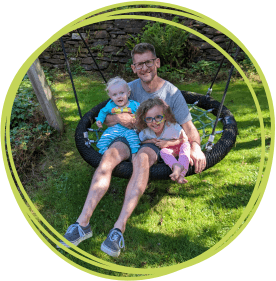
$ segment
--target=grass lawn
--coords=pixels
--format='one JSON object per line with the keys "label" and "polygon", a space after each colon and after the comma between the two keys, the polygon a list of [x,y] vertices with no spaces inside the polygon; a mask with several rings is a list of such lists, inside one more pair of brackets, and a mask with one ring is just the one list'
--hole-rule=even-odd
{"label": "grass lawn", "polygon": [[[242,214],[249,201],[254,188],[259,171],[259,166],[261,155],[261,135],[260,124],[255,104],[247,85],[241,80],[231,81],[226,98],[225,104],[232,112],[238,124],[239,133],[235,146],[223,160],[212,168],[198,175],[194,175],[187,178],[189,182],[183,186],[170,181],[153,181],[149,183],[146,191],[128,222],[124,236],[126,247],[118,259],[114,259],[101,252],[100,246],[119,215],[123,201],[128,180],[113,177],[109,190],[97,207],[90,221],[93,231],[93,237],[81,243],[79,248],[103,260],[129,267],[144,268],[155,268],[169,266],[181,263],[196,257],[212,247],[224,237],[235,224]],[[69,78],[65,78],[52,84],[57,105],[65,124],[65,133],[61,136],[54,136],[37,164],[35,171],[28,179],[22,180],[25,188],[32,201],[43,216],[59,233],[64,234],[69,225],[75,222],[81,212],[88,190],[95,169],[88,165],[80,156],[75,146],[74,133],[79,120],[78,112]],[[74,77],[82,114],[88,111],[99,102],[107,99],[104,89],[104,84],[91,76],[78,76]],[[269,109],[264,89],[261,84],[256,82],[253,86],[262,111],[265,129],[266,147],[266,160],[269,154],[271,133]],[[130,276],[132,275],[113,272],[86,263],[72,256],[61,249],[61,253],[83,267],[90,269],[99,273],[120,276]],[[209,85],[193,83],[176,85],[180,89],[205,94]],[[224,92],[225,82],[214,85],[212,96],[220,101]]]}

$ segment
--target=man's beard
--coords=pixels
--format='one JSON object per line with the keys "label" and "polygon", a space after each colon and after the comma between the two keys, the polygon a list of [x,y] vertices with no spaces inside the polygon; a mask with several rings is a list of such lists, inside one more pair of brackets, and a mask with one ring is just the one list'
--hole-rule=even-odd
{"label": "man's beard", "polygon": [[156,75],[155,76],[152,72],[148,72],[150,73],[147,73],[147,77],[143,77],[143,76],[139,78],[143,81],[143,82],[148,84],[148,83],[152,82],[154,78]]}

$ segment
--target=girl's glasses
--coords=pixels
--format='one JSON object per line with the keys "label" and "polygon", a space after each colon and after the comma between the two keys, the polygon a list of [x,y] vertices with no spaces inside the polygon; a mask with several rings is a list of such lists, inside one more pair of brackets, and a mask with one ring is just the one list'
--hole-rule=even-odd
{"label": "girl's glasses", "polygon": [[163,120],[164,116],[165,115],[158,115],[154,117],[147,117],[143,120],[147,123],[152,123],[154,119],[156,123],[161,122]]}

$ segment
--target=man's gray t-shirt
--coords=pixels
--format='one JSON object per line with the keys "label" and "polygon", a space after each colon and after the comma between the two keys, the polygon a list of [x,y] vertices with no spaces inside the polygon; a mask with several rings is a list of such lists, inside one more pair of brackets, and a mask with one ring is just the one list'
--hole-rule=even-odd
{"label": "man's gray t-shirt", "polygon": [[193,119],[192,118],[190,113],[186,102],[182,94],[179,89],[169,82],[165,81],[164,85],[160,89],[153,93],[149,93],[145,91],[143,87],[140,78],[128,83],[131,89],[130,99],[134,100],[140,103],[150,98],[158,97],[164,100],[170,107],[175,116],[177,123],[181,125]]}

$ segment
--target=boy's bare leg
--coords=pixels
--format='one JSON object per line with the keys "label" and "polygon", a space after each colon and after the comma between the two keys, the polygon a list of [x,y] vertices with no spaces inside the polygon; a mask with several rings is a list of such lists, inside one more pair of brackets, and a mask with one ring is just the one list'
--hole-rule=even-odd
{"label": "boy's bare leg", "polygon": [[154,164],[157,159],[156,153],[149,147],[145,147],[140,149],[136,155],[133,161],[133,173],[129,182],[126,190],[125,197],[122,209],[120,215],[118,219],[114,225],[114,227],[119,229],[124,233],[126,227],[126,223],[128,219],[134,210],[137,205],[140,198],[146,189],[149,177],[149,171],[150,167]]}
{"label": "boy's bare leg", "polygon": [[131,160],[133,164],[133,161],[135,157],[137,154],[138,153],[133,153],[132,156],[132,160]]}
{"label": "boy's bare leg", "polygon": [[90,219],[97,205],[101,199],[107,191],[109,187],[112,173],[113,169],[121,162],[129,158],[130,152],[126,144],[119,142],[115,142],[104,154],[100,163],[93,176],[89,191],[83,208],[81,213],[77,221],[82,227],[88,225]]}

